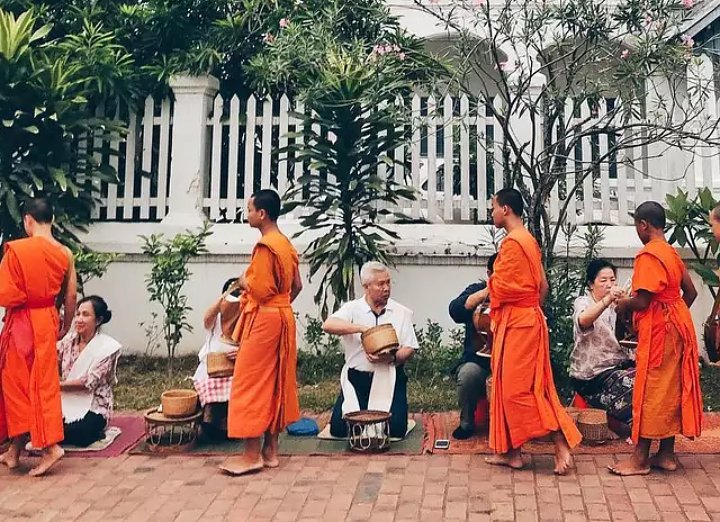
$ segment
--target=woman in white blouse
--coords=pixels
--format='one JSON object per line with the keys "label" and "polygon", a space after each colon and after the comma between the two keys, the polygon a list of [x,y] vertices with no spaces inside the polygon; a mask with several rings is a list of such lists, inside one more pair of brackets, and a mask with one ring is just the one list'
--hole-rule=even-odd
{"label": "woman in white blouse", "polygon": [[574,304],[574,347],[570,357],[570,374],[574,388],[591,406],[606,410],[609,416],[629,426],[632,420],[632,392],[635,377],[634,354],[628,353],[619,343],[615,334],[616,315],[614,304],[625,295],[624,291],[616,285],[616,267],[611,263],[603,259],[593,259],[588,265],[586,273],[587,294],[577,298]]}
{"label": "woman in white blouse", "polygon": [[112,413],[114,399],[112,387],[115,383],[115,372],[121,346],[116,340],[102,332],[101,327],[109,322],[112,316],[107,304],[102,297],[91,295],[80,300],[77,306],[73,329],[57,344],[61,375],[61,392],[64,423],[64,444],[85,447],[103,438],[105,428]]}

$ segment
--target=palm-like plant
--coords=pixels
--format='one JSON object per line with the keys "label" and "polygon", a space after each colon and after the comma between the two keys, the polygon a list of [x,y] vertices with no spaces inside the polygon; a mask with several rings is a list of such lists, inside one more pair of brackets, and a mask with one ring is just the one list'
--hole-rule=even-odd
{"label": "palm-like plant", "polygon": [[0,227],[5,241],[21,234],[20,205],[23,199],[41,192],[50,197],[55,203],[57,222],[62,231],[68,233],[68,225],[79,227],[88,222],[100,181],[115,181],[116,173],[110,166],[99,161],[89,146],[90,140],[107,138],[110,133],[123,133],[123,128],[118,123],[96,115],[88,100],[99,101],[104,96],[114,96],[130,63],[129,58],[100,27],[87,25],[85,31],[74,37],[52,42],[44,42],[51,28],[47,25],[39,26],[33,13],[29,11],[16,16],[0,9]]}
{"label": "palm-like plant", "polygon": [[414,200],[414,191],[403,183],[407,162],[394,156],[396,149],[411,138],[410,114],[408,105],[404,103],[418,83],[433,77],[432,69],[436,64],[422,52],[421,43],[401,32],[380,2],[367,2],[367,9],[374,8],[375,29],[368,39],[347,35],[343,29],[352,15],[342,1],[328,2],[318,17],[289,20],[278,35],[269,40],[267,52],[257,57],[251,67],[256,77],[266,80],[258,86],[267,90],[295,93],[305,104],[306,111],[295,116],[303,122],[303,131],[288,135],[295,140],[286,149],[309,168],[302,173],[296,173],[286,197],[286,209],[303,208],[300,221],[305,231],[320,231],[321,235],[310,242],[304,254],[309,263],[311,277],[323,273],[315,299],[324,316],[338,304],[354,297],[355,275],[362,264],[369,260],[388,261],[391,245],[399,236],[377,219],[403,199]]}

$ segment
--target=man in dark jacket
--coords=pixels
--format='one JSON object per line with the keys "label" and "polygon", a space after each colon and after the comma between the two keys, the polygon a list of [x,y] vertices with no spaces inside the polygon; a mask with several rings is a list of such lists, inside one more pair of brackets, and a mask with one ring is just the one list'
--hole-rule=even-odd
{"label": "man in dark jacket", "polygon": [[[452,372],[457,382],[458,400],[460,411],[460,425],[453,431],[453,437],[457,439],[466,439],[472,436],[475,431],[475,412],[478,400],[486,395],[486,389],[485,384],[491,370],[489,357],[478,356],[476,352],[475,337],[475,331],[472,319],[473,314],[477,307],[485,301],[489,301],[486,281],[481,280],[466,287],[461,294],[449,304],[449,314],[456,323],[465,325],[464,350],[461,358],[454,368]],[[488,259],[487,269],[488,277],[492,274],[496,253]]]}

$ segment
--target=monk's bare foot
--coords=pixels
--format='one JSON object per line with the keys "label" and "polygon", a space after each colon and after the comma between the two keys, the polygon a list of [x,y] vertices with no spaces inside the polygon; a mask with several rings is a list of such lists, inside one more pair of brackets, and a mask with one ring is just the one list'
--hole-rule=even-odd
{"label": "monk's bare foot", "polygon": [[279,459],[275,456],[266,456],[264,450],[263,452],[263,461],[264,467],[271,468],[275,468],[279,467]]}
{"label": "monk's bare foot", "polygon": [[35,477],[43,476],[46,473],[63,458],[65,451],[58,445],[56,444],[46,449],[39,463],[35,468],[31,469],[28,475]]}
{"label": "monk's bare foot", "polygon": [[554,458],[555,462],[554,473],[558,475],[565,475],[572,466],[573,462],[571,452],[564,435],[559,431],[554,434],[553,438],[555,445],[555,456]]}
{"label": "monk's bare foot", "polygon": [[521,452],[509,452],[502,454],[495,454],[485,458],[485,462],[492,465],[504,466],[519,470],[523,468],[524,464],[522,460]]}
{"label": "monk's bare foot", "polygon": [[19,464],[19,456],[14,450],[13,452],[12,447],[0,456],[0,463],[4,464],[9,469],[15,469]]}
{"label": "monk's bare foot", "polygon": [[228,458],[220,467],[221,470],[230,475],[234,476],[238,476],[262,470],[264,466],[264,463],[262,457],[254,458],[243,455],[241,456]]}
{"label": "monk's bare foot", "polygon": [[279,450],[278,435],[274,435],[270,433],[266,433],[264,439],[262,453],[262,457],[265,467],[272,468],[277,468],[279,465],[279,460],[278,456]]}
{"label": "monk's bare foot", "polygon": [[609,471],[614,474],[622,476],[645,475],[649,474],[650,470],[650,465],[646,462],[640,462],[635,458],[632,457],[613,466],[608,466]]}
{"label": "monk's bare foot", "polygon": [[656,455],[650,458],[650,465],[651,467],[666,471],[676,471],[678,468],[678,462],[676,457],[674,453],[670,454],[664,454],[659,451]]}

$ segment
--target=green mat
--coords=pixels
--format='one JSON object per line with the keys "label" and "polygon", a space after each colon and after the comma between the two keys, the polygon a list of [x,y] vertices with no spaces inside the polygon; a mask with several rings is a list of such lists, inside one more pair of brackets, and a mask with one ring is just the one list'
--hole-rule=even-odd
{"label": "green mat", "polygon": [[[280,436],[280,454],[284,456],[297,455],[319,455],[352,454],[346,441],[328,440],[321,440],[317,436],[301,437],[292,437],[283,432]],[[184,451],[180,454],[203,456],[227,455],[237,453],[242,450],[242,443],[234,440],[213,441],[200,439],[195,447]],[[388,454],[420,454],[422,450],[424,434],[421,415],[415,415],[417,425],[404,440],[392,442]],[[134,455],[155,455],[162,456],[172,454],[167,452],[157,453],[149,450],[144,439],[128,453]]]}

